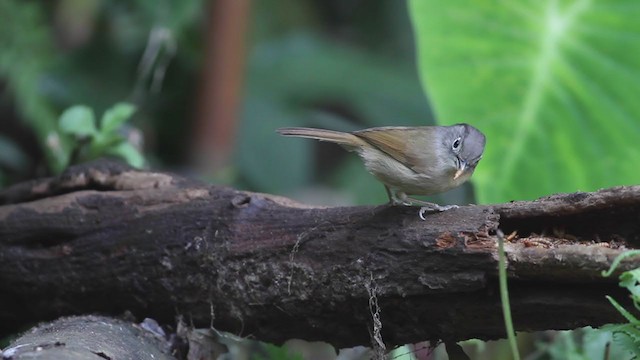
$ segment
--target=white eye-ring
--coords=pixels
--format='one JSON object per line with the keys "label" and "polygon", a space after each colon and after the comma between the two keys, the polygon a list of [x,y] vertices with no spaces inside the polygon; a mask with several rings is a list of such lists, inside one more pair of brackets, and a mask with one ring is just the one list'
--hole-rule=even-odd
{"label": "white eye-ring", "polygon": [[459,137],[455,139],[452,145],[452,150],[456,151],[459,150],[459,149],[461,145],[461,137]]}

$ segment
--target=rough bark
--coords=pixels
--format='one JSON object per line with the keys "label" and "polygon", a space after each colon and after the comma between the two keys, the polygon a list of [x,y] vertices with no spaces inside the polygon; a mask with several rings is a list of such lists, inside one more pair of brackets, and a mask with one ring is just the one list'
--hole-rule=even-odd
{"label": "rough bark", "polygon": [[[531,202],[517,202],[487,206],[468,206],[428,216],[426,222],[419,219],[416,208],[383,205],[328,208],[308,207],[284,198],[204,184],[168,174],[136,171],[115,163],[99,162],[75,167],[60,176],[17,185],[0,192],[0,333],[12,332],[29,321],[51,319],[64,314],[102,313],[117,314],[125,311],[171,324],[179,313],[197,326],[208,326],[212,320],[215,328],[278,343],[290,338],[327,341],[339,347],[370,344],[373,320],[369,298],[375,294],[380,313],[382,339],[390,346],[432,339],[457,340],[471,338],[490,339],[503,337],[504,329],[497,286],[497,264],[496,229],[512,235],[507,245],[511,300],[516,330],[566,329],[589,325],[594,326],[623,320],[603,296],[608,294],[623,302],[627,296],[614,278],[602,278],[600,274],[623,249],[635,247],[640,237],[640,186],[620,187],[589,193],[557,195]],[[638,262],[627,261],[622,269],[638,266]]]}

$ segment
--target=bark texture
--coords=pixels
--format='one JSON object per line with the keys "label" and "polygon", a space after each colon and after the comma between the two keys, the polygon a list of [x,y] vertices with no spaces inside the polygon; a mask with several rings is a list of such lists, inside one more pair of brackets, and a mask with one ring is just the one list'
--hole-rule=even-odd
{"label": "bark texture", "polygon": [[[370,344],[376,309],[382,325],[381,337],[389,346],[433,339],[456,340],[471,338],[491,339],[505,336],[497,284],[497,228],[509,236],[507,247],[512,307],[516,330],[565,329],[623,321],[603,296],[608,294],[623,302],[629,296],[617,286],[617,278],[602,278],[600,274],[622,250],[636,247],[640,239],[640,186],[620,187],[593,192],[556,195],[531,202],[517,202],[487,206],[467,206],[419,219],[416,208],[383,206],[322,208],[305,206],[284,198],[204,184],[169,174],[138,171],[112,162],[96,162],[68,169],[62,176],[20,184],[0,192],[0,333],[14,332],[29,321],[52,319],[60,315],[92,313],[120,314],[124,311],[172,324],[178,314],[197,326],[213,325],[218,329],[277,343],[292,338],[327,341],[338,347]],[[639,261],[624,261],[622,270],[639,266]]]}

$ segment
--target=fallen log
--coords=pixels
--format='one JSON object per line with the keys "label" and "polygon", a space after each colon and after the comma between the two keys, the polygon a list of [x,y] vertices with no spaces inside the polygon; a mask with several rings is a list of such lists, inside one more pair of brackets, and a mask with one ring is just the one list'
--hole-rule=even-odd
{"label": "fallen log", "polygon": [[[629,295],[618,287],[616,278],[603,278],[600,274],[622,250],[636,247],[640,239],[640,186],[618,187],[591,193],[560,194],[534,201],[463,207],[419,219],[417,208],[385,205],[324,208],[299,204],[285,198],[210,185],[169,174],[134,170],[118,163],[99,161],[70,168],[60,176],[23,183],[0,191],[0,334],[12,333],[29,322],[53,319],[62,315],[96,313],[117,315],[125,311],[173,324],[178,314],[198,327],[212,325],[218,329],[277,343],[293,338],[326,341],[338,347],[371,344],[375,310],[379,310],[382,340],[390,346],[429,340],[496,339],[505,335],[497,284],[496,229],[508,234],[507,251],[511,303],[516,330],[525,331],[595,326],[624,320],[603,296],[610,295],[623,302]],[[621,269],[638,268],[640,261],[625,261]]]}

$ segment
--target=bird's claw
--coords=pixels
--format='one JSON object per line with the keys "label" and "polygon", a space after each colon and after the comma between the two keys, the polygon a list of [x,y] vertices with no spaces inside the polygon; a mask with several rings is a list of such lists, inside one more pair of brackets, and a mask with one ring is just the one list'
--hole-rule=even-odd
{"label": "bird's claw", "polygon": [[425,213],[430,212],[441,212],[453,209],[459,208],[459,206],[457,205],[449,205],[441,206],[436,204],[432,204],[432,205],[420,207],[422,208],[419,211],[419,216],[422,220],[426,220],[425,215]]}

